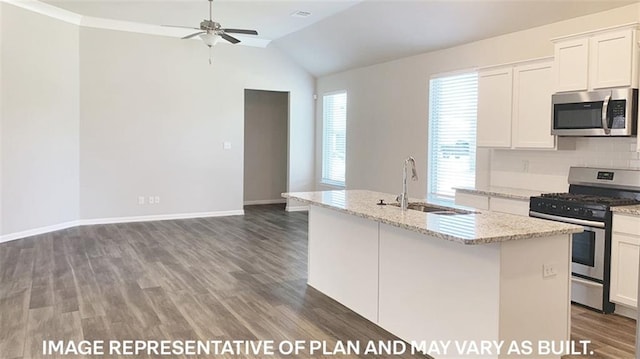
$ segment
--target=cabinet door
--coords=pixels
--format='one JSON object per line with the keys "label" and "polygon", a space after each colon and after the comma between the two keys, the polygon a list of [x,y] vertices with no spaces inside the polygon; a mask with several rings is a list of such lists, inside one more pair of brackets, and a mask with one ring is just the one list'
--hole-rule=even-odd
{"label": "cabinet door", "polygon": [[559,42],[555,44],[555,76],[556,80],[555,88],[557,92],[570,91],[579,91],[588,89],[588,58],[589,54],[588,50],[589,42],[587,38],[572,40]]}
{"label": "cabinet door", "polygon": [[553,92],[553,61],[546,61],[540,63],[518,66],[514,68],[513,104],[512,135],[512,144],[514,148],[555,148],[555,136],[551,136],[551,96]]}
{"label": "cabinet door", "polygon": [[592,62],[590,66],[590,84],[593,89],[612,87],[631,86],[632,81],[633,39],[633,30],[629,29],[593,36],[590,40],[590,58]]}
{"label": "cabinet door", "polygon": [[478,88],[477,141],[477,146],[484,147],[511,147],[511,122],[512,100],[512,67],[482,71],[479,73]]}
{"label": "cabinet door", "polygon": [[613,218],[613,229],[611,259],[611,280],[610,295],[611,301],[628,306],[633,308],[637,308],[638,276],[640,261],[640,218],[616,214]]}

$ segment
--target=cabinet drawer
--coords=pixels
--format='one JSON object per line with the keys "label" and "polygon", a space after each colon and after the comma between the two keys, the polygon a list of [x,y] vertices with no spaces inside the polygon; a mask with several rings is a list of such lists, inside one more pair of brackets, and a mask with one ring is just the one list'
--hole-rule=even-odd
{"label": "cabinet drawer", "polygon": [[636,236],[640,236],[640,217],[635,216],[631,216],[619,214],[613,214],[613,230],[614,232],[630,234]]}
{"label": "cabinet drawer", "polygon": [[455,203],[458,205],[466,206],[483,210],[489,210],[489,197],[487,196],[478,195],[470,194],[466,193],[456,192],[455,199]]}
{"label": "cabinet drawer", "polygon": [[514,214],[524,216],[529,216],[529,201],[518,200],[514,199],[510,199],[495,197],[491,197],[490,202],[490,210],[503,213]]}

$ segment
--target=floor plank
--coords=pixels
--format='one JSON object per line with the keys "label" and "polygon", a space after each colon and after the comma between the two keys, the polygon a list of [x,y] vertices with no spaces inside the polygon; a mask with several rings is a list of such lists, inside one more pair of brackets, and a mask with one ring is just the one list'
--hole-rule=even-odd
{"label": "floor plank", "polygon": [[[88,226],[74,228],[0,244],[0,358],[42,358],[42,339],[73,340],[151,339],[160,340],[230,340],[234,339],[263,340],[324,340],[331,344],[341,340],[393,340],[398,339],[307,285],[307,215],[303,212],[284,212],[282,205],[247,206],[244,216]],[[616,316],[605,316],[573,306],[573,340],[590,339],[594,358],[633,358],[635,321]]]}

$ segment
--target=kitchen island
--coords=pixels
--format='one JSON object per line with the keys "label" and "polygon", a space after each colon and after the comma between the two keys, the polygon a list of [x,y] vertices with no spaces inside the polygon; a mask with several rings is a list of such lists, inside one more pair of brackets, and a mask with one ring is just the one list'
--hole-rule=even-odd
{"label": "kitchen island", "polygon": [[[443,209],[430,213],[413,210],[402,211],[399,207],[377,204],[382,200],[387,203],[395,202],[393,195],[361,190],[289,193],[282,196],[309,204],[309,253],[308,284],[407,342],[423,346],[436,341],[474,342],[478,345],[492,341],[505,343],[503,347],[478,356],[464,355],[451,346],[446,353],[428,353],[437,357],[464,357],[505,358],[510,343],[523,344],[531,341],[535,351],[538,341],[565,341],[569,339],[570,323],[570,235],[581,231],[583,227],[501,213]],[[533,357],[543,357],[534,351]]]}

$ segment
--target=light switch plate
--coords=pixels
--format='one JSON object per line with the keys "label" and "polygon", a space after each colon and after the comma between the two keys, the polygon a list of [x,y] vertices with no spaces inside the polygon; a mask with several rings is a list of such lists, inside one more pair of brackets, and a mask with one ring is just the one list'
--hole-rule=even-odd
{"label": "light switch plate", "polygon": [[226,142],[223,143],[223,147],[226,151],[227,150],[231,149],[231,142],[224,141]]}

